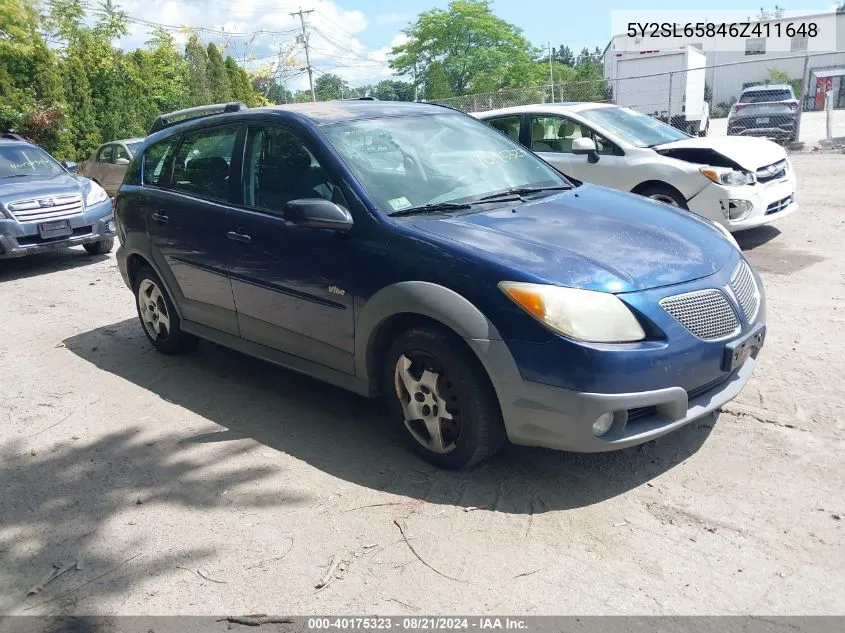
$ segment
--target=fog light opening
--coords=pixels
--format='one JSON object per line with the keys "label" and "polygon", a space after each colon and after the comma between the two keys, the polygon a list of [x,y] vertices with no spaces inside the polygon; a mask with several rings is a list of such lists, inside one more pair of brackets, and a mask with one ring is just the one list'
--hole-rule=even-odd
{"label": "fog light opening", "polygon": [[116,229],[114,220],[109,220],[106,224],[106,231],[110,233],[115,233]]}
{"label": "fog light opening", "polygon": [[740,220],[746,217],[752,209],[752,205],[749,201],[736,199],[723,199],[720,202],[724,216],[727,220],[732,221]]}
{"label": "fog light opening", "polygon": [[599,416],[592,425],[592,431],[595,437],[601,437],[608,433],[613,425],[614,419],[614,412],[606,412]]}

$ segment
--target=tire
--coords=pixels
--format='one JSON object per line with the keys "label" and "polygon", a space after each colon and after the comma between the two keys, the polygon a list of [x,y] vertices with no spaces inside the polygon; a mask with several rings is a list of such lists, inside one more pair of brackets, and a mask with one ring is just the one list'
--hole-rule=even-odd
{"label": "tire", "polygon": [[[174,354],[189,350],[194,346],[196,339],[181,330],[181,321],[166,289],[152,269],[147,266],[142,266],[137,273],[134,288],[136,307],[143,331],[154,347],[160,352],[167,354]],[[141,297],[146,297],[146,302],[142,305]]]}
{"label": "tire", "polygon": [[649,185],[636,192],[640,195],[651,199],[655,201],[684,209],[688,209],[686,202],[677,190],[667,185],[653,184],[655,185]]}
{"label": "tire", "polygon": [[98,242],[87,243],[83,245],[84,249],[91,255],[102,255],[111,252],[114,246],[114,237],[110,237],[97,241]]}
{"label": "tire", "polygon": [[[436,466],[447,469],[468,468],[493,455],[505,442],[506,434],[499,405],[489,379],[481,365],[458,337],[446,330],[430,327],[415,327],[400,333],[389,348],[383,370],[383,392],[386,396],[390,416],[401,429],[414,451]],[[440,443],[436,441],[421,418],[405,421],[416,413],[422,414],[427,411],[429,424],[435,423],[440,430]],[[404,378],[410,378],[414,394],[410,395],[409,384]],[[445,418],[439,409],[445,408],[450,418]],[[406,407],[417,408],[406,416]],[[434,385],[432,390],[425,384]]]}

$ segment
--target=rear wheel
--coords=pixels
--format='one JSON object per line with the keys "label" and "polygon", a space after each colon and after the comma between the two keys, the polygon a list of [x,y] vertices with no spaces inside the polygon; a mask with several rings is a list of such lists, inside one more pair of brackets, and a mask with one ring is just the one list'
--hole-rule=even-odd
{"label": "rear wheel", "polygon": [[160,280],[149,267],[143,266],[136,275],[135,290],[137,311],[146,336],[157,350],[163,353],[170,354],[178,353],[190,348],[195,341],[194,337],[181,331],[181,322],[173,304]]}
{"label": "rear wheel", "polygon": [[654,184],[656,185],[649,185],[636,192],[640,195],[668,205],[684,209],[688,208],[686,202],[681,194],[676,190],[666,185]]}
{"label": "rear wheel", "polygon": [[113,248],[114,244],[114,240],[113,236],[99,241],[85,244],[83,246],[86,251],[92,255],[108,254]]}
{"label": "rear wheel", "polygon": [[428,461],[442,468],[457,469],[469,467],[493,455],[505,441],[506,435],[497,399],[487,376],[480,364],[452,333],[429,327],[420,327],[407,330],[398,336],[389,349],[384,367],[383,384],[391,416],[402,428],[413,449]]}

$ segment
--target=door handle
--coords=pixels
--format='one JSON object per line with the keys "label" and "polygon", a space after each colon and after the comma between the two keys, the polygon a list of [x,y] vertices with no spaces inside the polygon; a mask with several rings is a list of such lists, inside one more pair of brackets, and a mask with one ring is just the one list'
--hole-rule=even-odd
{"label": "door handle", "polygon": [[230,231],[227,234],[227,238],[231,240],[240,242],[245,243],[251,243],[251,236],[240,232]]}
{"label": "door handle", "polygon": [[169,217],[163,212],[153,213],[151,217],[156,222],[162,224],[169,222]]}

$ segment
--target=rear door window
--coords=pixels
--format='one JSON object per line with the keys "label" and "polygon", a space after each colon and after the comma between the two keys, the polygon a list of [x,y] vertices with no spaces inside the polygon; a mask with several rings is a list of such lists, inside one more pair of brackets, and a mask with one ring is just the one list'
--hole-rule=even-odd
{"label": "rear door window", "polygon": [[143,162],[143,184],[150,186],[165,186],[168,182],[169,171],[167,168],[172,158],[176,146],[179,140],[179,135],[169,138],[148,147],[144,153]]}
{"label": "rear door window", "polygon": [[508,116],[485,120],[487,123],[496,129],[518,142],[520,141],[520,131],[521,117],[518,115],[514,116]]}
{"label": "rear door window", "polygon": [[97,162],[110,164],[114,162],[114,145],[107,145],[100,149],[97,159]]}
{"label": "rear door window", "polygon": [[230,125],[205,129],[185,134],[174,159],[173,174],[170,188],[194,195],[214,200],[228,201],[230,196],[230,170],[233,152],[238,132],[239,126]]}

